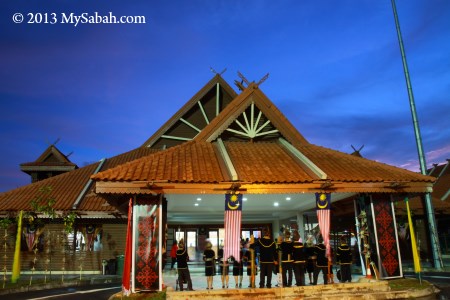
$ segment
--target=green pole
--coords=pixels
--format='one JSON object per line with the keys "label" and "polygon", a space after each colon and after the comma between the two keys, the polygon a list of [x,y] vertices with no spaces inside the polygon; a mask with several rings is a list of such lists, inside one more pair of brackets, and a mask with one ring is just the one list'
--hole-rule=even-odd
{"label": "green pole", "polygon": [[[405,53],[396,9],[395,0],[391,0],[398,38],[402,60],[405,77],[409,99],[415,135],[416,143],[419,159],[421,173],[427,176],[427,171],[425,157],[421,137],[419,125],[416,111],[412,87],[410,80],[409,72]],[[426,207],[425,209],[429,226],[429,230],[431,235],[431,243],[433,255],[434,267],[439,270],[443,268],[442,259],[440,255],[440,249],[436,233],[436,224],[433,205],[430,194],[426,192],[425,197],[425,203]]]}

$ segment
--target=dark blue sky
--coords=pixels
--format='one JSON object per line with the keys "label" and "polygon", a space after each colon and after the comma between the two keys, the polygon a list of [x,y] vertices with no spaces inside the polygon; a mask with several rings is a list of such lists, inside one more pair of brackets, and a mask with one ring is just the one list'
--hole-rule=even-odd
{"label": "dark blue sky", "polygon": [[[303,135],[312,143],[348,153],[364,145],[362,155],[367,158],[419,172],[417,153],[409,104],[392,9],[391,0],[218,1],[214,0],[192,1],[34,0],[2,0],[0,4],[0,157],[0,193],[29,183],[29,176],[19,170],[19,164],[36,160],[49,144],[60,138],[57,147],[66,154],[73,152],[69,159],[80,166],[122,153],[139,146],[148,138],[212,77],[210,66],[219,71],[228,68],[223,76],[231,85],[236,78],[238,70],[249,79],[257,81],[266,74],[271,75],[260,87]],[[446,161],[450,154],[450,0],[396,0],[428,166]],[[146,24],[60,24],[62,14],[93,14],[122,16],[145,16]],[[28,24],[28,13],[56,14],[57,24]],[[14,13],[22,13],[26,18],[20,25],[13,22]]]}

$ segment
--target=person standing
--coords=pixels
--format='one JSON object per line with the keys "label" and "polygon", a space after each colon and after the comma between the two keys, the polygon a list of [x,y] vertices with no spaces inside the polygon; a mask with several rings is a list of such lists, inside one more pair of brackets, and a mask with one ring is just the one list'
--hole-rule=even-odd
{"label": "person standing", "polygon": [[222,275],[222,271],[221,264],[224,253],[223,245],[222,241],[219,246],[218,254],[217,255],[218,267],[218,271],[217,273],[221,275]]}
{"label": "person standing", "polygon": [[171,255],[171,270],[175,269],[174,268],[175,262],[176,264],[177,258],[176,253],[178,249],[178,244],[176,240],[174,240],[171,250],[170,257]]}
{"label": "person standing", "polygon": [[255,286],[255,277],[257,274],[256,258],[255,249],[255,243],[253,235],[252,235],[250,239],[248,250],[244,252],[244,257],[243,261],[247,264],[247,274],[249,277],[249,288],[254,288]]}
{"label": "person standing", "polygon": [[313,284],[313,277],[314,269],[316,258],[314,251],[315,246],[314,244],[312,235],[307,239],[305,251],[307,257],[306,266],[306,270],[308,274],[309,280],[309,284]]}
{"label": "person standing", "polygon": [[284,287],[288,287],[292,286],[293,272],[293,244],[291,240],[290,239],[290,234],[289,230],[286,230],[284,234],[284,240],[281,242],[280,247],[281,254],[282,274],[282,286]]}
{"label": "person standing", "polygon": [[180,241],[178,244],[178,249],[176,253],[177,261],[178,282],[180,289],[180,291],[183,291],[183,283],[186,282],[188,286],[188,290],[193,291],[192,282],[188,266],[189,257],[186,250],[183,239],[180,239]]}
{"label": "person standing", "polygon": [[229,280],[229,266],[228,259],[224,258],[222,253],[222,256],[219,261],[219,267],[221,271],[221,274],[222,288],[228,288]]}
{"label": "person standing", "polygon": [[321,239],[319,239],[319,243],[314,247],[314,253],[316,257],[316,262],[314,268],[313,281],[314,279],[313,285],[317,285],[318,276],[321,271],[322,271],[324,284],[328,284],[328,259],[326,255],[326,247]]}
{"label": "person standing", "polygon": [[305,267],[307,256],[304,245],[303,244],[300,240],[300,236],[296,230],[293,234],[293,270],[296,282],[296,286],[305,286]]}
{"label": "person standing", "polygon": [[271,288],[272,275],[274,264],[277,264],[277,253],[276,248],[275,241],[271,240],[269,230],[266,228],[263,232],[263,237],[258,240],[259,249],[260,257],[260,278],[259,287],[262,288],[266,287]]}
{"label": "person standing", "polygon": [[352,254],[351,250],[344,237],[343,238],[342,236],[340,245],[339,245],[337,250],[336,255],[337,264],[340,265],[340,271],[341,275],[340,282],[351,282],[352,279],[351,274]]}
{"label": "person standing", "polygon": [[240,256],[240,258],[234,258],[233,256],[233,274],[235,282],[235,288],[240,288],[242,287],[243,273],[243,260],[244,254],[242,249],[243,247],[242,242],[241,244],[241,249],[239,254]]}
{"label": "person standing", "polygon": [[215,273],[215,253],[213,249],[212,251],[212,244],[209,242],[207,242],[205,252],[204,250],[203,256],[203,260],[205,263],[205,274],[207,281],[207,289],[213,289],[213,277]]}

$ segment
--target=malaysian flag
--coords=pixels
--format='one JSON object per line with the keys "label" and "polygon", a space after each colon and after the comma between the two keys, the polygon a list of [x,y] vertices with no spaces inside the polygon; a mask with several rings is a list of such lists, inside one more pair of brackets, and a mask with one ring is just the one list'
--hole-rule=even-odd
{"label": "malaysian flag", "polygon": [[321,234],[323,238],[324,243],[326,247],[326,253],[328,258],[331,259],[330,250],[329,234],[330,230],[330,219],[331,197],[331,193],[315,193],[316,199],[316,209],[319,226]]}
{"label": "malaysian flag", "polygon": [[224,223],[225,227],[224,250],[224,260],[226,260],[232,255],[236,260],[240,261],[240,250],[241,228],[242,197],[242,194],[236,194],[225,194],[225,212]]}

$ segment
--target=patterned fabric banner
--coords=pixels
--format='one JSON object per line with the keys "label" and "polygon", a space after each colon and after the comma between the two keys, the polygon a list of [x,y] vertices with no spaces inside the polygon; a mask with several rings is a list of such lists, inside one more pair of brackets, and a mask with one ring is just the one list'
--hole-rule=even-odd
{"label": "patterned fabric banner", "polygon": [[135,250],[134,281],[134,291],[145,290],[160,290],[160,280],[162,280],[160,272],[160,263],[159,259],[160,255],[160,247],[161,239],[159,231],[161,212],[161,206],[159,205],[159,201],[152,203],[149,201],[138,201],[138,205],[135,205],[133,210],[134,216],[134,224],[136,227],[134,239]]}
{"label": "patterned fabric banner", "polygon": [[378,268],[381,278],[385,279],[390,278],[403,277],[400,262],[400,254],[396,236],[396,225],[393,205],[389,195],[372,195],[372,201],[374,224],[376,235],[376,240],[375,242],[378,246]]}
{"label": "patterned fabric banner", "polygon": [[224,225],[225,229],[224,248],[224,258],[225,260],[232,256],[239,261],[240,259],[240,250],[241,228],[242,197],[242,194],[225,194],[225,208]]}

